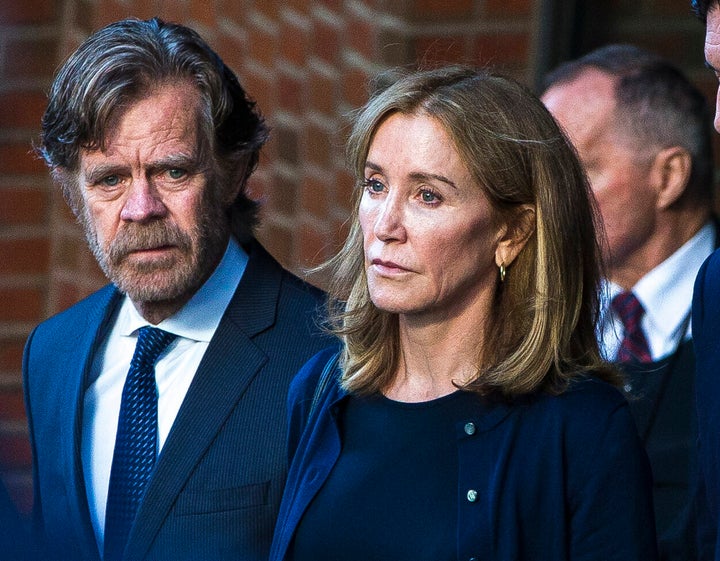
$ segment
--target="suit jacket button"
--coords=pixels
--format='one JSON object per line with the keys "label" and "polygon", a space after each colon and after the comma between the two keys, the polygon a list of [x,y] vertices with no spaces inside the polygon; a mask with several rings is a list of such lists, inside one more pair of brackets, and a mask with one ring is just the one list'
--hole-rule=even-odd
{"label": "suit jacket button", "polygon": [[467,493],[467,500],[470,502],[474,502],[477,500],[478,494],[476,490],[472,489],[469,489]]}
{"label": "suit jacket button", "polygon": [[471,436],[471,435],[475,434],[476,430],[476,427],[474,423],[470,422],[469,422],[465,424],[464,429],[464,430],[466,434]]}

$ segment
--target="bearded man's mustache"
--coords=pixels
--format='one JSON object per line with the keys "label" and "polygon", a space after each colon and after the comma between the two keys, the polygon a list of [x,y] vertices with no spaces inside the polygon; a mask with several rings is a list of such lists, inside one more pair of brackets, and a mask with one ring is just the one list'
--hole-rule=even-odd
{"label": "bearded man's mustache", "polygon": [[164,221],[154,221],[146,224],[128,223],[119,230],[108,251],[108,261],[113,264],[118,264],[132,252],[152,249],[169,246],[174,246],[184,252],[189,251],[192,246],[192,239],[175,224]]}

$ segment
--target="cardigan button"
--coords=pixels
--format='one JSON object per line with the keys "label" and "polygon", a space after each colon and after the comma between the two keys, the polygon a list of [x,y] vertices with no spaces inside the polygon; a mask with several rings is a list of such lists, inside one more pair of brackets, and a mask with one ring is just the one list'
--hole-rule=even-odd
{"label": "cardigan button", "polygon": [[464,432],[469,436],[474,435],[476,431],[476,427],[474,423],[470,422],[469,422],[465,424],[464,428]]}
{"label": "cardigan button", "polygon": [[476,501],[478,497],[478,492],[473,489],[469,489],[467,493],[467,500],[472,503]]}

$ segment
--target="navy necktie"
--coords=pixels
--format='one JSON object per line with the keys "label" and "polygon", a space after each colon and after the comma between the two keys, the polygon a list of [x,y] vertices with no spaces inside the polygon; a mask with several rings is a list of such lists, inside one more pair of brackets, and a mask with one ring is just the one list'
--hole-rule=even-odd
{"label": "navy necktie", "polygon": [[624,326],[624,336],[617,354],[617,361],[621,363],[634,362],[648,363],[652,361],[647,341],[641,326],[641,321],[645,311],[638,299],[631,291],[625,291],[614,297],[611,304],[612,308],[620,318]]}
{"label": "navy necktie", "polygon": [[161,354],[174,339],[175,335],[154,327],[144,327],[139,330],[135,350],[123,390],[107,500],[104,539],[104,561],[121,560],[129,533],[155,462],[157,442],[157,392],[155,378],[155,364]]}

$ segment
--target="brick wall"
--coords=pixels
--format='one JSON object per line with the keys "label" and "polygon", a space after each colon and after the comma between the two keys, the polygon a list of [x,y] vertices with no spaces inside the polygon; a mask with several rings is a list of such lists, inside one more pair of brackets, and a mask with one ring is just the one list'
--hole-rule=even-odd
{"label": "brick wall", "polygon": [[[368,78],[385,67],[413,63],[463,62],[493,65],[531,85],[547,60],[545,41],[556,41],[539,17],[549,0],[66,0],[0,0],[0,299],[0,473],[23,512],[29,509],[31,493],[28,452],[20,386],[22,344],[33,325],[48,315],[60,311],[104,283],[77,225],[50,183],[41,164],[30,153],[30,142],[37,134],[45,92],[57,63],[91,31],[118,18],[159,16],[195,27],[235,70],[272,125],[272,135],[251,182],[251,193],[265,204],[259,238],[284,265],[298,272],[325,259],[340,245],[350,204],[352,184],[342,162],[348,112],[366,101]],[[684,0],[648,0],[642,3],[617,0],[597,5],[604,20],[602,37],[592,33],[598,27],[587,25],[577,49],[607,40],[634,40],[662,50],[692,71],[712,92],[712,78],[702,70],[702,27],[691,16]]]}

